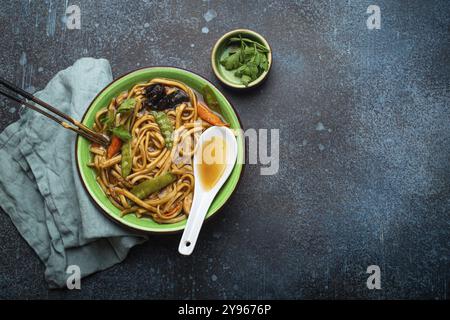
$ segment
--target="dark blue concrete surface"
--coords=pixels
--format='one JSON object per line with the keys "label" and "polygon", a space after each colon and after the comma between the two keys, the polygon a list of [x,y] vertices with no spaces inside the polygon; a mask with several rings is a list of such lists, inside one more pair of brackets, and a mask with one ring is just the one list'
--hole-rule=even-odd
{"label": "dark blue concrete surface", "polygon": [[[0,15],[0,69],[2,75],[31,91],[41,89],[59,71],[83,56],[103,57],[110,61],[115,76],[146,65],[173,65],[196,71],[217,83],[209,66],[210,48],[222,33],[238,27],[251,28],[263,34],[273,46],[274,65],[268,81],[255,91],[243,94],[223,89],[238,111],[246,128],[280,128],[280,172],[274,176],[261,176],[257,165],[247,167],[238,191],[218,217],[204,227],[194,256],[182,257],[177,254],[178,236],[151,236],[147,243],[134,249],[124,263],[82,280],[82,291],[48,291],[43,278],[43,266],[12,225],[6,214],[0,214],[0,298],[407,298],[448,299],[450,276],[450,14],[450,1],[184,1],[130,1],[115,5],[110,1],[2,1]],[[67,30],[62,19],[67,3],[81,6],[82,30]],[[381,6],[381,30],[367,30],[365,9],[372,4]],[[381,290],[367,290],[365,268],[373,264],[381,267]],[[3,98],[0,102],[0,130],[20,116]],[[214,9],[218,16],[208,23],[203,16],[210,9]]]}

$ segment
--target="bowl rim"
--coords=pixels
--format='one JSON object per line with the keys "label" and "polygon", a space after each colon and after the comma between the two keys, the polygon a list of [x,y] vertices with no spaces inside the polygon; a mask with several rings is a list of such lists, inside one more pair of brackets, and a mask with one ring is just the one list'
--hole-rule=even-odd
{"label": "bowl rim", "polygon": [[[239,29],[234,29],[222,35],[215,43],[212,49],[210,58],[213,71],[215,75],[221,82],[229,87],[236,89],[248,89],[257,86],[263,82],[266,78],[271,70],[273,61],[272,54],[272,49],[270,45],[266,39],[262,35],[255,31],[249,29],[241,28],[237,28]],[[231,36],[239,33],[248,34],[255,37],[264,45],[269,49],[268,58],[268,64],[269,62],[268,70],[263,72],[257,79],[252,82],[247,86],[229,81],[222,76],[219,71],[217,67],[215,62],[219,47],[225,40]]]}
{"label": "bowl rim", "polygon": [[[176,234],[180,233],[185,229],[185,225],[176,229],[165,230],[149,229],[131,224],[117,216],[110,214],[100,205],[90,191],[85,182],[81,173],[80,162],[78,156],[78,148],[81,137],[77,136],[75,140],[75,158],[78,176],[84,189],[89,196],[90,201],[98,208],[100,212],[110,220],[119,225],[128,229],[144,234],[156,234],[160,235],[167,234]],[[107,84],[103,89],[99,91],[89,104],[84,113],[80,121],[82,123],[84,122],[87,115],[93,104],[108,88],[119,80],[135,72],[150,69],[155,69],[159,68],[180,70],[189,73],[198,77],[205,81],[209,85],[216,89],[229,104],[237,119],[241,130],[245,130],[241,119],[234,106],[224,94],[210,81],[203,76],[195,72],[183,68],[172,66],[145,66],[140,68],[134,69],[119,76]],[[205,222],[204,223],[212,218],[225,207],[240,185],[246,165],[245,161],[243,161],[237,182],[236,184],[227,198],[215,212],[205,218]],[[242,140],[244,156],[245,158],[245,152],[246,144],[245,139]]]}

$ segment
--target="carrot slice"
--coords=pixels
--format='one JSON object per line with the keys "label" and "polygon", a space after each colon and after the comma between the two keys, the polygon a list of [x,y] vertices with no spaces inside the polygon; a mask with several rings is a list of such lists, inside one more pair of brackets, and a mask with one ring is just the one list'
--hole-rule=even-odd
{"label": "carrot slice", "polygon": [[205,105],[201,102],[198,102],[197,106],[198,116],[202,119],[211,124],[217,126],[229,126],[229,124],[225,123],[221,120],[219,116],[218,116],[214,113]]}
{"label": "carrot slice", "polygon": [[108,158],[112,158],[116,153],[118,153],[121,148],[122,144],[122,140],[116,136],[112,136],[110,145],[108,146],[107,153]]}

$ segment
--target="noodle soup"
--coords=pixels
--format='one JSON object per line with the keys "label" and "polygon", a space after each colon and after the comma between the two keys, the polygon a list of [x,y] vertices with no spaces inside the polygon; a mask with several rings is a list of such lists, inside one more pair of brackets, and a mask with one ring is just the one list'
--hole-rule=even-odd
{"label": "noodle soup", "polygon": [[88,165],[96,170],[96,180],[113,205],[120,209],[122,215],[134,214],[138,217],[148,217],[159,223],[175,223],[186,219],[190,210],[194,193],[193,156],[198,136],[207,128],[213,125],[227,125],[217,113],[212,111],[205,102],[204,97],[183,83],[162,78],[135,85],[132,89],[112,99],[109,105],[95,114],[94,130],[110,137],[112,143],[106,149],[94,144],[89,147],[93,158]]}

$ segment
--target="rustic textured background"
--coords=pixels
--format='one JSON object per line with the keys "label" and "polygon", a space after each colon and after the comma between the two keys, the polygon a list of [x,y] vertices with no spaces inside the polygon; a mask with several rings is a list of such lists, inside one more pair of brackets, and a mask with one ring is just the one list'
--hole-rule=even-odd
{"label": "rustic textured background", "polygon": [[[257,165],[248,165],[238,190],[221,214],[205,226],[194,256],[184,257],[177,254],[178,236],[151,236],[147,243],[132,250],[126,262],[82,280],[82,291],[47,290],[43,277],[43,266],[16,230],[6,214],[0,214],[0,298],[382,298],[448,298],[450,275],[450,29],[450,2],[446,1],[194,1],[131,1],[115,4],[111,1],[2,1],[0,13],[0,74],[32,92],[41,89],[58,71],[71,65],[80,57],[89,56],[109,59],[115,76],[146,65],[174,65],[192,70],[216,82],[209,64],[210,49],[220,35],[236,27],[251,28],[263,34],[273,46],[274,64],[270,77],[262,87],[245,94],[222,89],[238,111],[246,128],[280,128],[280,172],[274,176],[261,176]],[[66,7],[72,3],[81,7],[81,30],[67,30],[63,18]],[[365,286],[367,265],[378,264],[382,271],[382,290],[368,290]],[[0,131],[19,117],[18,108],[0,99]],[[366,9],[371,4],[380,5],[382,18],[381,30],[367,30]]]}

